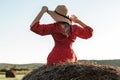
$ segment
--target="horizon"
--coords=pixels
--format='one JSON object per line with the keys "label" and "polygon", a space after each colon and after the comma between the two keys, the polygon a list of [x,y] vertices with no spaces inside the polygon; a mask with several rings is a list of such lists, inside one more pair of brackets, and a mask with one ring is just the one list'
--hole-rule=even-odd
{"label": "horizon", "polygon": [[[34,64],[46,64],[44,63],[0,63],[0,64],[4,64],[13,65],[21,65]],[[80,61],[85,61],[83,60],[88,61],[113,61],[120,60],[120,59],[105,59],[101,60],[103,59],[99,60],[94,59],[88,60],[83,59],[81,60],[77,60]]]}

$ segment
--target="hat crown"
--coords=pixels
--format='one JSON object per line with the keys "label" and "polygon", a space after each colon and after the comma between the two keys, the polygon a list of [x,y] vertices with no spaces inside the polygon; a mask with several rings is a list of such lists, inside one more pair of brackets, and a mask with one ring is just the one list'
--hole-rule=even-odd
{"label": "hat crown", "polygon": [[55,11],[56,11],[61,14],[65,16],[66,16],[68,12],[68,8],[67,10],[66,6],[62,5],[60,5],[56,7]]}

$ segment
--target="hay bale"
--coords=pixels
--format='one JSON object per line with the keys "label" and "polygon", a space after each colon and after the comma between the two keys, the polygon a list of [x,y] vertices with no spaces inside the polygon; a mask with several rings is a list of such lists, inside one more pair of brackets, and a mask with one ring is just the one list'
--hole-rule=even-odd
{"label": "hay bale", "polygon": [[65,64],[50,66],[43,66],[35,70],[34,70],[30,73],[25,76],[24,76],[22,80],[120,80],[120,70],[117,68],[110,66],[103,66],[91,63],[74,63],[69,64]]}
{"label": "hay bale", "polygon": [[15,71],[9,70],[7,70],[5,74],[6,78],[15,78],[16,76]]}

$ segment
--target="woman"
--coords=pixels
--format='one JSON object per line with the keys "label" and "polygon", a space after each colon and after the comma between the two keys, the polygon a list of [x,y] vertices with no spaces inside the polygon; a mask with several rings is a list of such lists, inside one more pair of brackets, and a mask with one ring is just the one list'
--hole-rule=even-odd
{"label": "woman", "polygon": [[[56,11],[51,11],[45,6],[43,6],[41,11],[40,12],[36,17],[34,20],[31,25],[31,30],[36,33],[43,36],[44,35],[52,35],[53,39],[54,39],[55,45],[53,49],[48,56],[47,61],[47,65],[51,65],[65,63],[72,63],[77,62],[77,58],[72,48],[72,44],[76,39],[76,37],[81,37],[79,38],[87,39],[91,37],[92,35],[93,29],[88,26],[81,21],[74,15],[73,15],[70,17],[67,16],[68,9],[67,9],[65,5],[58,5],[55,10]],[[45,12],[46,14],[46,12],[56,21],[55,23],[47,24],[40,24],[41,17],[42,17]],[[72,22],[79,24],[77,25],[72,25]]]}

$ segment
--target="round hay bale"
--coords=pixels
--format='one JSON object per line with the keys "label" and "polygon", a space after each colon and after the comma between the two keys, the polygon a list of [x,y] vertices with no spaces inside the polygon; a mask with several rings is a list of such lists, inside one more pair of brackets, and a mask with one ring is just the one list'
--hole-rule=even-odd
{"label": "round hay bale", "polygon": [[15,71],[9,70],[7,70],[5,74],[6,78],[10,78],[8,77],[12,78],[15,78],[16,76]]}
{"label": "round hay bale", "polygon": [[45,66],[45,65],[35,70],[34,70],[30,73],[25,76],[24,76],[22,80],[120,80],[120,70],[118,68],[110,66],[103,66],[91,63],[72,63],[66,64],[68,63],[64,64],[63,64],[51,66]]}

